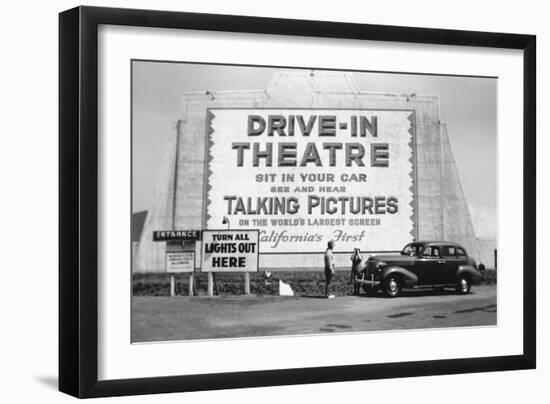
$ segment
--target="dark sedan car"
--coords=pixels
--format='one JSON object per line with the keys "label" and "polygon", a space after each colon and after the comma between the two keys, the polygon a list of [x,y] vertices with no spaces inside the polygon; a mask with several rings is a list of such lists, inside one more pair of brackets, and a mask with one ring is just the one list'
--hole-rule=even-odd
{"label": "dark sedan car", "polygon": [[399,254],[370,256],[363,264],[364,270],[357,280],[368,294],[381,290],[389,297],[397,297],[403,288],[414,288],[433,287],[437,288],[454,287],[458,293],[467,294],[473,284],[479,284],[483,277],[478,268],[473,258],[469,257],[465,249],[459,244],[448,242],[436,242],[420,241],[407,244]]}

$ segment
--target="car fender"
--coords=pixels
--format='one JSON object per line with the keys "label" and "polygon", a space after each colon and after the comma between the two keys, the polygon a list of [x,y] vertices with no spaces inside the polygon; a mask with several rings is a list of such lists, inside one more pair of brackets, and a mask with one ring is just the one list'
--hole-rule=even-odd
{"label": "car fender", "polygon": [[480,283],[482,279],[482,275],[480,273],[476,268],[471,265],[463,265],[458,267],[457,274],[456,278],[458,279],[461,275],[469,275],[472,281],[472,284],[478,284]]}
{"label": "car fender", "polygon": [[418,279],[417,275],[410,271],[404,268],[397,266],[390,266],[383,269],[382,274],[382,279],[387,279],[388,276],[397,274],[404,280],[405,286],[409,287],[418,284]]}

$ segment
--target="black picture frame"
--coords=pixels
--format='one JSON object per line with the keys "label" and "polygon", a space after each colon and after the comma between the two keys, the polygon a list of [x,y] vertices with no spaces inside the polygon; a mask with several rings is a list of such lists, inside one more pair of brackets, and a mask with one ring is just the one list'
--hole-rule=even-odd
{"label": "black picture frame", "polygon": [[[536,36],[527,35],[418,28],[330,22],[175,12],[85,7],[76,7],[59,15],[59,251],[59,390],[77,397],[96,397],[314,383],[525,369],[536,367],[536,142]],[[98,136],[98,28],[100,24],[267,34],[413,43],[518,49],[523,51],[523,181],[524,222],[523,237],[523,353],[519,355],[475,358],[291,369],[98,381]]]}

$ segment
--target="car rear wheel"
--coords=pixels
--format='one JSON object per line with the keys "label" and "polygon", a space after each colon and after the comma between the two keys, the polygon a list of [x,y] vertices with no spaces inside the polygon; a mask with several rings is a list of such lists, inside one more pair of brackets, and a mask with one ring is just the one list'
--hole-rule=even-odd
{"label": "car rear wheel", "polygon": [[400,294],[401,290],[401,284],[400,279],[396,278],[397,277],[390,276],[384,281],[383,290],[386,296],[391,297],[396,297]]}
{"label": "car rear wheel", "polygon": [[458,280],[456,288],[458,294],[466,294],[470,293],[471,283],[468,277],[461,276]]}

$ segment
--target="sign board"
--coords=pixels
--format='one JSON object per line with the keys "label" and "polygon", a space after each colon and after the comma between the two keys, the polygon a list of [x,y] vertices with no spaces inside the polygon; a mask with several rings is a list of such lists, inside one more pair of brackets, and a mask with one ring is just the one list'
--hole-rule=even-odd
{"label": "sign board", "polygon": [[258,230],[204,230],[202,241],[202,260],[201,271],[206,272],[257,272],[259,267],[258,262],[259,257],[258,253],[259,247],[259,234]]}
{"label": "sign board", "polygon": [[325,250],[328,241],[335,240],[338,251],[352,251],[356,246],[365,251],[399,250],[416,236],[416,203],[414,111],[407,110],[282,109],[210,109],[205,210],[205,229],[218,227],[224,216],[228,217],[232,228],[259,228],[260,253],[319,253]]}
{"label": "sign board", "polygon": [[153,231],[153,241],[185,241],[200,240],[201,231],[197,230],[163,230],[161,231]]}
{"label": "sign board", "polygon": [[194,272],[194,252],[166,252],[166,272],[173,273],[185,273]]}

